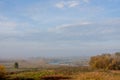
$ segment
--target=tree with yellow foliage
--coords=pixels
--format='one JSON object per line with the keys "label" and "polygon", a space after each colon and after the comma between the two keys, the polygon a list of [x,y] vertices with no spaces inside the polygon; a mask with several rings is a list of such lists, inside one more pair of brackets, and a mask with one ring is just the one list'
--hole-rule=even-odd
{"label": "tree with yellow foliage", "polygon": [[112,54],[104,54],[91,57],[90,62],[89,61],[90,66],[94,69],[100,69],[109,70],[107,69],[114,70],[120,70],[120,53],[116,52],[118,53]]}
{"label": "tree with yellow foliage", "polygon": [[4,66],[2,65],[0,65],[0,79],[4,79],[5,77],[6,71]]}

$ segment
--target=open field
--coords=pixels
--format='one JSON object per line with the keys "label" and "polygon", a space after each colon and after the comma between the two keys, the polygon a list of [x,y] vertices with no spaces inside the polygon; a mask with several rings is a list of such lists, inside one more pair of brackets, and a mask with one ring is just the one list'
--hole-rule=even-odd
{"label": "open field", "polygon": [[[120,71],[118,70],[116,70],[104,69],[104,66],[103,69],[95,68],[96,69],[94,69],[88,65],[87,66],[88,62],[87,59],[80,60],[76,59],[70,61],[70,59],[32,59],[28,60],[13,60],[1,61],[0,64],[4,66],[5,67],[5,71],[3,70],[4,68],[1,68],[0,79],[3,78],[3,80],[120,80]],[[15,63],[16,61],[19,65],[18,68],[15,68]],[[49,62],[52,63],[52,64],[47,63]],[[103,60],[103,59],[104,58],[100,59]],[[81,63],[82,60],[82,65]],[[56,63],[57,61],[57,65]],[[54,63],[56,64],[53,64]]]}
{"label": "open field", "polygon": [[47,68],[35,69],[25,69],[27,70],[23,69],[13,70],[13,72],[11,72],[7,73],[6,77],[7,79],[5,80],[120,80],[120,71],[116,71],[108,70],[110,71],[96,70],[91,70],[90,68],[86,67],[71,67],[65,66],[61,66],[59,67],[51,67]]}
{"label": "open field", "polygon": [[90,72],[80,73],[76,76],[75,74],[75,78],[77,78],[74,80],[120,80],[120,70],[119,73],[114,72],[110,71],[111,72]]}

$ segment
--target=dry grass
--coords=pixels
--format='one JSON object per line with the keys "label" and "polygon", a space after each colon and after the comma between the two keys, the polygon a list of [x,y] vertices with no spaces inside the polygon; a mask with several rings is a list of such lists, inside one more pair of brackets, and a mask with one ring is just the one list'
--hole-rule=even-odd
{"label": "dry grass", "polygon": [[77,80],[120,80],[120,71],[117,71],[117,74],[115,70],[114,72],[110,71],[112,72],[90,72],[80,73],[77,75],[72,77],[76,78],[74,79]]}
{"label": "dry grass", "polygon": [[57,68],[48,68],[37,70],[18,72],[13,72],[12,74],[10,73],[8,74],[8,78],[11,80],[42,80],[40,79],[45,80],[120,80],[120,71],[110,71],[96,70],[98,71],[89,70],[89,68],[81,67],[59,67]]}
{"label": "dry grass", "polygon": [[21,79],[19,80],[24,79],[26,79],[24,80],[29,79],[33,79],[38,80],[43,76],[50,75],[54,75],[54,72],[53,71],[45,70],[43,71],[36,71],[24,72],[12,74],[7,77],[10,77],[8,78],[12,80],[17,79]]}
{"label": "dry grass", "polygon": [[53,75],[49,76],[44,76],[40,79],[43,80],[71,80],[71,77],[67,76],[59,75]]}

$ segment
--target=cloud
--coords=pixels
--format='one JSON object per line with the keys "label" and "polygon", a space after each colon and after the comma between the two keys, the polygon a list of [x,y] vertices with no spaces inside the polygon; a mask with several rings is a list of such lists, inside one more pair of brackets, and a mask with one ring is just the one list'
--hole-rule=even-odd
{"label": "cloud", "polygon": [[55,6],[58,8],[66,8],[64,7],[68,8],[72,8],[80,5],[80,3],[89,3],[91,1],[89,0],[70,0],[72,1],[68,0],[69,1],[65,0],[64,1],[56,3]]}
{"label": "cloud", "polygon": [[0,21],[0,35],[5,36],[5,35],[9,35],[17,32],[15,30],[16,26],[18,26],[18,24],[14,22],[10,21]]}
{"label": "cloud", "polygon": [[0,15],[0,21],[3,20],[8,20],[8,17],[6,17],[2,15]]}
{"label": "cloud", "polygon": [[0,15],[0,33],[5,32],[3,33],[8,32],[14,30],[18,25],[19,24],[14,21],[10,20],[9,19],[9,18],[5,16]]}
{"label": "cloud", "polygon": [[63,24],[55,27],[53,28],[47,29],[52,32],[52,31],[55,32],[60,31],[64,31],[62,32],[69,30],[74,31],[74,29],[78,29],[77,30],[81,28],[84,29],[82,28],[89,29],[93,29],[93,28],[97,30],[100,29],[98,30],[102,29],[106,29],[100,32],[103,33],[107,33],[114,32],[115,29],[120,28],[117,26],[120,26],[120,19],[119,18],[115,19],[117,18],[113,19],[108,19],[102,20],[98,22],[99,21],[95,22],[97,21],[83,21],[82,23],[82,21],[78,23],[79,22],[75,23]]}
{"label": "cloud", "polygon": [[[59,39],[66,40],[75,40],[90,41],[104,41],[109,40],[107,41],[112,40],[118,40],[120,39],[119,34],[120,34],[119,32],[120,26],[119,28],[120,24],[119,22],[119,24],[117,23],[116,24],[110,23],[112,21],[108,22],[110,21],[104,21],[104,20],[100,22],[93,22],[95,21],[91,22],[85,22],[70,24],[65,24],[49,29],[49,33],[53,33],[58,35],[55,36],[59,35]],[[115,21],[117,22],[119,21]]]}
{"label": "cloud", "polygon": [[91,1],[89,0],[82,0],[86,3],[89,3]]}
{"label": "cloud", "polygon": [[68,7],[75,7],[79,5],[79,2],[75,1],[71,1],[69,2],[68,3]]}
{"label": "cloud", "polygon": [[[76,23],[71,23],[59,25],[54,27],[53,25],[53,27],[49,27],[48,31],[42,31],[39,29],[34,27],[34,28],[32,27],[31,29],[30,25],[28,25],[24,23],[16,22],[12,21],[8,21],[4,22],[4,21],[0,23],[0,37],[1,35],[0,41],[1,39],[4,40],[13,40],[26,41],[24,42],[29,41],[39,41],[44,42],[59,41],[63,40],[64,41],[68,40],[69,41],[74,40],[78,40],[87,41],[89,37],[89,40],[94,41],[106,40],[111,39],[111,40],[118,39],[120,38],[118,34],[119,34],[119,28],[120,30],[119,25],[120,25],[118,20],[120,19],[115,20],[111,19],[113,20],[106,20],[101,22],[87,21],[83,21],[82,23],[82,21],[78,23],[74,22]],[[112,23],[113,21],[114,23],[114,24]],[[23,26],[23,28],[20,27]],[[26,27],[27,26],[29,27]]]}
{"label": "cloud", "polygon": [[51,32],[52,30],[53,32],[56,31],[54,32],[67,29],[75,27],[81,27],[92,24],[91,22],[79,22],[81,23],[71,24],[64,24],[59,26],[55,26],[57,27],[51,29],[51,28],[47,30]]}
{"label": "cloud", "polygon": [[[23,34],[26,29],[25,27],[29,26],[29,24],[24,22],[20,22],[14,21],[9,19],[8,17],[0,16],[0,34],[1,38],[0,39],[3,39],[1,40],[8,38],[9,37],[10,39],[10,37],[23,35]],[[22,29],[22,28],[24,28],[23,32]]]}
{"label": "cloud", "polygon": [[58,8],[66,8],[64,7],[68,8],[72,8],[75,7],[79,5],[79,2],[77,1],[61,1],[63,2],[59,2],[54,5]]}
{"label": "cloud", "polygon": [[54,5],[58,8],[64,8],[65,6],[66,5],[62,2],[60,2]]}
{"label": "cloud", "polygon": [[18,25],[14,22],[1,22],[0,20],[0,26],[3,27],[14,27]]}

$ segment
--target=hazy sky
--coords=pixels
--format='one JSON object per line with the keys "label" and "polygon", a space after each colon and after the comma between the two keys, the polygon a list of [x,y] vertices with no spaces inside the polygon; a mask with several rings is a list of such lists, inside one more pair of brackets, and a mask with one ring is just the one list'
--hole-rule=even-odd
{"label": "hazy sky", "polygon": [[0,0],[0,58],[24,57],[28,57],[51,56],[70,56],[91,55],[103,53],[108,52],[116,52],[120,51],[120,0]]}

